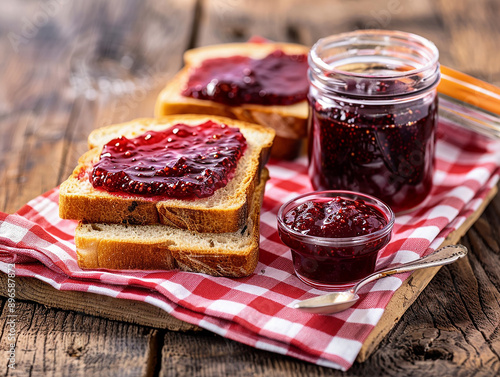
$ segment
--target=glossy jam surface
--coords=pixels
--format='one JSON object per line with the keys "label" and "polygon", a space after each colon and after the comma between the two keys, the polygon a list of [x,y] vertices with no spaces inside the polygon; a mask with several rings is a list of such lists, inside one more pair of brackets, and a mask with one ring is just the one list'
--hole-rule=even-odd
{"label": "glossy jam surface", "polygon": [[198,198],[211,196],[217,189],[225,186],[234,174],[238,161],[246,149],[246,141],[239,129],[208,121],[197,126],[190,126],[183,124],[177,124],[166,130],[160,131],[151,131],[130,140],[124,137],[113,139],[104,146],[99,161],[94,165],[90,179],[93,186],[107,191],[146,196],[164,196],[174,198]]}
{"label": "glossy jam surface", "polygon": [[331,238],[336,238],[353,237],[371,233],[381,229],[387,224],[387,220],[381,212],[372,206],[368,205],[362,200],[352,200],[339,197],[336,197],[329,200],[315,200],[307,201],[286,214],[284,220],[285,224],[292,229],[307,235]]}
{"label": "glossy jam surface", "polygon": [[[305,282],[318,288],[329,289],[330,286],[339,287],[352,285],[357,281],[373,272],[375,267],[378,251],[388,243],[391,237],[392,223],[389,230],[389,219],[382,209],[361,199],[353,199],[341,197],[312,199],[288,210],[283,216],[283,227],[278,227],[280,237],[285,244],[291,248],[292,259],[297,276]],[[368,236],[368,238],[354,242],[353,239],[360,236]],[[290,229],[305,236],[293,234]],[[314,239],[307,238],[314,235]]]}
{"label": "glossy jam surface", "polygon": [[232,106],[244,104],[275,105],[289,105],[305,100],[307,96],[309,85],[307,79],[307,55],[288,55],[278,50],[261,59],[254,59],[242,56],[208,59],[191,72],[186,88],[183,92],[184,96],[200,99],[210,100]]}
{"label": "glossy jam surface", "polygon": [[337,189],[357,191],[377,197],[389,205],[396,213],[413,208],[423,201],[431,189],[434,164],[435,132],[437,119],[437,97],[429,101],[420,101],[403,104],[371,105],[350,104],[348,100],[330,102],[327,107],[312,97],[310,98],[309,173],[314,188],[318,190]]}

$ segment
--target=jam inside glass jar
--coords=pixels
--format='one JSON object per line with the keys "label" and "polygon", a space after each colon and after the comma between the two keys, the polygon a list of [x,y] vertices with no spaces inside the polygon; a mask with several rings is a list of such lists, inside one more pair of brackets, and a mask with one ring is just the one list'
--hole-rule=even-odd
{"label": "jam inside glass jar", "polygon": [[284,204],[280,209],[278,215],[278,232],[283,243],[290,247],[295,273],[302,281],[317,288],[329,290],[341,289],[354,285],[357,281],[374,272],[378,252],[389,242],[394,222],[394,214],[388,206],[374,197],[346,191],[323,191],[302,195]]}
{"label": "jam inside glass jar", "polygon": [[434,168],[435,134],[437,122],[437,98],[436,87],[440,79],[437,49],[432,43],[420,37],[409,33],[372,30],[337,35],[319,40],[310,51],[308,76],[310,81],[309,102],[310,106],[309,123],[309,174],[313,187],[318,190],[333,189],[342,189],[362,192],[379,198],[391,206],[395,212],[405,211],[415,207],[425,199],[431,189]]}

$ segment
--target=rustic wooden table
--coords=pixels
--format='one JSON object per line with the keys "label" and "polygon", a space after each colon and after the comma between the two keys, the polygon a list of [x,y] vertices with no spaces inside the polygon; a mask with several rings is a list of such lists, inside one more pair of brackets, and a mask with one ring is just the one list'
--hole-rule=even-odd
{"label": "rustic wooden table", "polygon": [[[322,36],[362,28],[399,29],[417,33],[434,41],[440,50],[442,63],[500,86],[500,2],[496,0],[356,0],[325,0],[310,2],[295,0],[226,0],[104,1],[26,0],[0,3],[0,212],[14,212],[29,200],[57,185],[69,175],[79,155],[86,151],[86,136],[95,127],[140,116],[151,116],[155,97],[164,82],[180,68],[182,52],[191,47],[216,43],[246,40],[254,35],[311,45]],[[178,331],[160,330],[49,307],[28,301],[18,301],[16,371],[7,368],[6,301],[1,297],[1,351],[0,374],[7,376],[103,376],[236,375],[253,376],[326,375],[339,376],[343,373],[248,347],[204,331]],[[414,376],[490,376],[500,373],[500,195],[497,195],[461,241],[471,249],[469,257],[441,270],[366,362],[356,364],[345,374],[351,376],[397,375]],[[92,52],[98,55],[100,67],[109,75],[119,75],[110,81],[92,71]],[[135,77],[136,88],[130,86],[130,71]]]}

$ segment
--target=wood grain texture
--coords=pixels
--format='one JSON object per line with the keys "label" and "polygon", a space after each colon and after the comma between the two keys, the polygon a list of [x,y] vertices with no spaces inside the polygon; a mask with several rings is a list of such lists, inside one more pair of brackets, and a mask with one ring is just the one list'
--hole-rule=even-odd
{"label": "wood grain texture", "polygon": [[[64,311],[48,309],[41,305],[17,301],[16,313],[20,316],[16,318],[17,333],[15,345],[15,369],[8,369],[4,358],[2,358],[2,375],[19,377],[36,376],[118,376],[152,376],[154,371],[157,349],[157,330],[132,325]],[[0,350],[3,356],[7,353],[8,345],[6,320],[6,306],[4,306],[0,320]]]}
{"label": "wood grain texture", "polygon": [[[96,127],[144,116],[152,116],[155,99],[165,82],[180,68],[182,61],[181,55],[190,42],[195,0],[171,0],[162,4],[152,1],[129,0],[124,3],[116,0],[89,2],[82,0],[72,1],[54,0],[49,2],[32,1],[0,4],[0,21],[3,30],[0,40],[0,52],[9,58],[4,61],[0,76],[0,114],[5,114],[1,121],[0,154],[0,210],[13,213],[29,200],[57,185],[71,173],[79,156],[87,149],[86,136]],[[132,69],[128,74],[115,77],[111,80],[102,79],[88,68],[96,59],[107,73],[109,64],[117,71],[123,70],[122,60],[118,60],[122,53],[129,58]]]}
{"label": "wood grain texture", "polygon": [[[162,85],[180,66],[182,53],[186,48],[215,43],[242,41],[257,35],[280,41],[296,42],[311,45],[322,36],[362,28],[398,29],[417,33],[434,41],[440,50],[441,63],[500,85],[499,51],[500,27],[498,22],[499,2],[494,0],[419,1],[401,0],[318,0],[312,3],[296,0],[257,1],[229,0],[102,1],[26,0],[0,3],[0,94],[0,211],[13,212],[29,200],[55,186],[69,174],[86,145],[86,136],[93,128],[103,124],[151,114],[156,93]],[[173,375],[316,376],[490,376],[499,374],[500,259],[500,198],[498,194],[461,242],[471,249],[468,258],[450,266],[443,267],[364,363],[356,363],[346,374],[242,345],[207,332],[172,332],[107,320],[71,311],[50,309],[38,304],[19,301],[22,314],[18,319],[19,376],[101,375],[168,376]],[[74,75],[79,48],[90,51],[99,45],[102,56],[111,57],[117,38],[111,31],[128,35],[134,46],[134,61],[141,62],[155,50],[153,45],[140,43],[140,29],[109,27],[127,18],[127,13],[142,21],[159,20],[162,26],[146,38],[164,47],[163,56],[143,77],[143,90],[123,90],[123,82],[112,92],[104,82],[104,96],[91,92],[87,82]],[[5,301],[2,297],[0,324],[2,329],[0,351],[5,351]],[[0,358],[0,375],[9,375],[5,358]],[[140,18],[142,5],[151,12]]]}
{"label": "wood grain texture", "polygon": [[[67,291],[58,290],[46,283],[34,278],[20,277],[15,278],[17,295],[16,293],[16,298],[20,300],[27,300],[39,303],[49,307],[67,310],[71,310],[95,316],[161,329],[168,329],[174,331],[196,330],[198,327],[179,320],[171,316],[163,310],[148,303],[120,299],[87,292]],[[0,273],[0,296],[8,297],[8,291],[7,287],[8,279],[6,274]]]}
{"label": "wood grain texture", "polygon": [[[373,375],[412,376],[495,376],[500,372],[500,341],[499,337],[500,319],[500,259],[499,251],[489,246],[487,242],[476,229],[477,224],[460,242],[467,246],[471,251],[467,258],[448,266],[443,267],[367,362],[363,364],[356,364],[350,372],[354,375],[361,375],[371,367]],[[500,217],[500,197],[497,195],[480,219],[480,223],[498,224]],[[500,235],[499,227],[497,225],[490,234],[498,239]]]}
{"label": "wood grain texture", "polygon": [[356,1],[334,0],[317,0],[313,3],[297,0],[279,0],[270,2],[263,0],[248,2],[241,0],[202,0],[203,5],[198,33],[197,46],[235,41],[245,41],[254,36],[260,36],[273,40],[299,43],[311,46],[320,38],[330,35],[360,29],[392,29],[410,31],[446,43],[447,35],[440,22],[435,3],[430,0],[416,1],[404,0],[360,0]]}
{"label": "wood grain texture", "polygon": [[[422,270],[415,271],[401,286],[396,292],[386,308],[382,316],[375,329],[369,335],[359,353],[357,359],[358,362],[364,362],[373,352],[379,345],[382,340],[397,323],[404,314],[412,305],[442,267],[435,267]],[[472,215],[467,218],[462,226],[448,235],[440,247],[460,243],[461,238],[467,233],[471,226],[479,220],[481,215],[492,199],[497,195],[498,191],[497,187],[494,187],[487,196],[481,206]]]}
{"label": "wood grain texture", "polygon": [[249,346],[229,340],[209,332],[205,331],[197,334],[182,334],[174,332],[168,332],[164,335],[161,368],[159,377],[176,376],[188,376],[192,375],[208,377],[231,376],[271,376],[275,377],[296,376],[341,376],[342,372],[336,371],[300,361],[289,357],[276,357],[276,355],[266,351],[256,350]]}
{"label": "wood grain texture", "polygon": [[500,25],[494,15],[500,14],[500,2],[493,0],[484,0],[479,2],[467,1],[452,2],[445,0],[441,0],[435,3],[439,6],[443,24],[448,31],[450,46],[448,47],[454,67],[459,70],[465,72],[489,82],[498,85],[500,81],[500,71],[498,63],[500,59],[500,50],[498,46],[498,36],[500,32]]}

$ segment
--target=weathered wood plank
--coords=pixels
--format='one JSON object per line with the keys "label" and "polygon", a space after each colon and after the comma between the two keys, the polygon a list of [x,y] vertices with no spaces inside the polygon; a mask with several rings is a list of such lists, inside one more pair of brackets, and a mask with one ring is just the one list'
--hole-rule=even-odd
{"label": "weathered wood plank", "polygon": [[[121,122],[143,116],[152,116],[156,96],[166,82],[180,67],[182,52],[188,47],[193,20],[195,1],[171,0],[160,5],[154,2],[129,1],[125,6],[120,0],[94,3],[80,0],[75,2],[53,1],[54,11],[38,6],[36,1],[29,2],[21,11],[11,4],[0,5],[0,21],[5,21],[4,33],[0,35],[0,50],[8,59],[2,64],[5,69],[0,72],[0,115],[4,114],[0,131],[0,182],[2,186],[0,193],[0,211],[13,212],[34,197],[57,185],[71,173],[79,156],[87,149],[86,138],[93,128],[112,123]],[[80,69],[83,62],[90,61],[89,54],[97,50],[97,58],[108,58],[106,64],[117,64],[118,71],[122,62],[116,55],[122,47],[115,40],[117,32],[121,33],[120,40],[126,47],[123,51],[134,56],[133,72],[137,72],[136,87],[131,87],[130,75],[107,81],[93,76],[92,72]],[[25,15],[17,25],[8,15],[16,13]],[[122,28],[127,20],[136,20],[131,27]],[[90,94],[90,88],[96,86],[103,90]],[[16,35],[20,38],[17,44],[8,36]],[[26,32],[24,24],[32,26],[31,33]],[[124,14],[128,10],[134,14]]]}
{"label": "weathered wood plank", "polygon": [[[467,246],[471,252],[466,259],[442,268],[378,348],[365,363],[355,365],[348,375],[366,375],[370,372],[374,375],[398,376],[403,374],[407,376],[491,376],[500,374],[500,269],[500,256],[498,250],[490,247],[487,241],[476,228],[482,223],[498,224],[500,217],[500,197],[498,194],[481,218],[481,222],[468,232],[460,242]],[[491,229],[492,236],[498,239],[500,232],[498,227]]]}
{"label": "weathered wood plank", "polygon": [[[101,102],[85,100],[75,104],[75,96],[69,85],[67,43],[75,38],[91,20],[99,23],[108,15],[96,2],[55,0],[44,1],[3,2],[0,7],[0,52],[5,58],[0,61],[0,209],[12,213],[29,199],[52,187],[73,168],[79,154],[86,148],[85,139],[90,129],[107,121],[120,121],[132,116],[149,115],[152,108],[147,102],[155,99],[136,92],[124,98]],[[295,0],[245,2],[238,0],[200,1],[200,23],[195,36],[190,36],[192,16],[185,18],[176,7],[184,8],[182,0],[154,5],[171,12],[180,28],[169,29],[173,35],[184,26],[189,32],[172,42],[172,71],[179,67],[181,46],[248,40],[254,34],[272,39],[311,44],[320,37],[357,28],[378,27],[416,32],[434,41],[441,50],[441,62],[495,83],[500,83],[498,64],[498,3],[491,0],[430,1],[412,2],[408,0],[361,0],[357,1],[323,0],[312,3]],[[470,259],[442,268],[436,276],[377,349],[363,364],[356,363],[346,376],[387,375],[431,376],[468,375],[488,376],[498,374],[499,354],[498,336],[499,248],[500,199],[498,195],[464,240],[471,250]],[[106,333],[105,326],[141,329],[136,326],[115,323],[88,316],[46,309],[34,303],[21,307],[28,315],[19,319],[21,333],[27,352],[22,364],[30,367],[33,375],[55,375],[82,374],[85,361],[120,375],[123,364],[107,356],[102,342],[84,343],[84,327],[92,328],[95,337],[115,346],[115,356],[124,354],[116,344],[129,341],[119,329]],[[344,374],[252,348],[204,332],[202,336],[190,334],[163,333],[156,339],[161,347],[164,341],[161,374],[221,375],[227,373],[238,375],[340,375]],[[148,351],[155,338],[148,329],[135,330],[141,334],[133,360],[155,364],[154,352]],[[54,359],[67,361],[67,369],[42,369],[57,364]],[[91,344],[96,353],[80,354],[81,344]],[[20,36],[18,48],[6,37],[10,32]],[[44,325],[45,317],[58,318],[56,326]],[[102,371],[89,367],[85,375],[101,375]],[[37,333],[31,324],[39,324],[44,332]],[[70,353],[73,358],[67,355],[70,344],[77,345]],[[5,364],[1,364],[0,373],[7,373]],[[140,373],[154,369],[149,367],[141,368]],[[0,321],[5,332],[3,314]],[[57,349],[44,352],[47,347]]]}
{"label": "weathered wood plank", "polygon": [[500,13],[500,5],[496,0],[470,1],[465,0],[450,2],[445,0],[441,0],[435,3],[439,6],[442,16],[443,25],[449,32],[450,38],[449,45],[442,46],[442,50],[447,49],[453,59],[453,66],[457,69],[497,85],[500,85],[500,72],[498,65],[500,58],[500,53],[498,36],[500,35],[500,25],[497,18]]}
{"label": "weathered wood plank", "polygon": [[[87,292],[65,291],[57,290],[48,284],[34,278],[20,277],[16,277],[15,281],[17,294],[16,295],[17,299],[33,301],[49,307],[67,310],[71,310],[94,316],[151,327],[176,331],[194,330],[199,328],[195,326],[179,320],[171,316],[163,310],[148,303],[119,299]],[[0,296],[8,297],[8,279],[6,274],[0,273]]]}
{"label": "weathered wood plank", "polygon": [[[179,69],[182,63],[182,53],[187,49],[191,39],[191,32],[194,21],[195,0],[171,0],[163,3],[134,1],[127,4],[134,4],[126,9],[133,14],[114,11],[122,7],[122,1],[101,2],[112,21],[102,21],[101,27],[96,27],[90,20],[85,24],[88,29],[80,39],[80,44],[84,51],[96,51],[94,58],[89,58],[90,62],[102,59],[108,64],[119,63],[117,69],[111,69],[111,72],[121,72],[121,61],[116,61],[122,54],[133,59],[132,69],[124,75],[117,75],[107,80],[95,76],[94,71],[82,69],[78,59],[82,48],[75,48],[68,57],[71,67],[81,67],[69,73],[79,90],[76,91],[75,104],[81,106],[81,113],[73,123],[68,125],[68,137],[66,141],[66,153],[62,156],[64,168],[59,179],[65,179],[71,172],[78,158],[87,148],[86,139],[92,129],[106,125],[124,122],[139,117],[152,117],[157,95],[164,85]],[[132,23],[132,26],[122,29],[120,18]],[[106,72],[110,70],[108,65],[98,65]],[[85,8],[93,9],[93,6],[85,5]]]}
{"label": "weathered wood plank", "polygon": [[241,0],[204,0],[198,34],[197,45],[204,45],[247,40],[256,35],[274,40],[301,43],[310,46],[321,37],[357,29],[366,29],[370,28],[403,30],[417,33],[435,39],[445,39],[446,34],[440,24],[434,2],[427,0],[418,2],[407,0],[364,0],[354,1],[332,0],[320,0],[313,3],[297,0],[280,0],[271,2],[263,0],[248,2]]}
{"label": "weathered wood plank", "polygon": [[271,376],[275,377],[296,376],[343,376],[342,372],[317,366],[288,357],[278,356],[272,353],[254,349],[248,346],[232,341],[211,333],[205,331],[196,334],[168,332],[164,335],[160,377],[197,375],[207,377],[232,376]]}
{"label": "weathered wood plank", "polygon": [[[0,211],[13,212],[34,197],[59,184],[73,169],[79,156],[87,149],[86,137],[93,128],[114,122],[124,121],[142,116],[152,116],[156,95],[163,85],[180,67],[182,53],[190,44],[195,1],[171,0],[167,2],[115,1],[90,2],[80,0],[69,2],[56,0],[48,2],[32,1],[0,4],[0,52],[4,58],[0,64]],[[19,302],[15,311],[19,312],[16,349],[16,372],[8,373],[6,359],[2,358],[0,374],[17,376],[84,375],[147,376],[155,374],[158,331],[125,323],[109,321],[73,312],[45,309],[40,305]],[[104,34],[106,21],[126,21],[123,12],[138,20],[133,29],[119,29],[120,35],[139,51],[135,62],[141,66],[140,86],[118,96],[116,91],[104,96],[93,97],[81,91],[81,81],[75,80],[74,63],[83,58],[77,48],[82,46],[87,54]],[[142,318],[141,323],[164,321],[163,327],[182,329],[193,327],[170,317],[153,306],[140,304],[125,315],[130,322]],[[81,311],[94,314],[119,310],[119,304],[101,297],[91,303],[82,294]],[[18,297],[37,296],[48,305],[55,297],[36,286],[24,286],[18,277]],[[6,350],[5,331],[6,316],[3,312],[0,323],[4,332],[1,338],[1,351]],[[104,40],[106,48],[98,51],[107,58],[113,51]],[[63,306],[75,298],[61,296],[57,302]],[[110,83],[115,86],[121,83],[116,80]]]}
{"label": "weathered wood plank", "polygon": [[15,369],[8,368],[6,355],[12,341],[8,337],[11,325],[7,323],[6,306],[4,306],[0,318],[0,350],[2,355],[1,372],[3,376],[33,376],[97,376],[101,375],[112,376],[151,376],[154,372],[157,350],[158,330],[83,315],[74,312],[50,309],[38,304],[16,301],[15,334],[14,348],[15,358]]}
{"label": "weathered wood plank", "polygon": [[[396,292],[386,308],[382,317],[377,325],[375,330],[371,332],[364,344],[356,360],[360,362],[365,361],[378,346],[382,340],[411,306],[439,271],[441,267],[435,267],[413,272],[411,277],[403,283],[401,287]],[[467,219],[461,227],[450,234],[440,246],[444,246],[459,243],[461,238],[465,235],[472,225],[477,221],[492,199],[497,195],[498,189],[495,187],[490,193],[479,209]]]}

